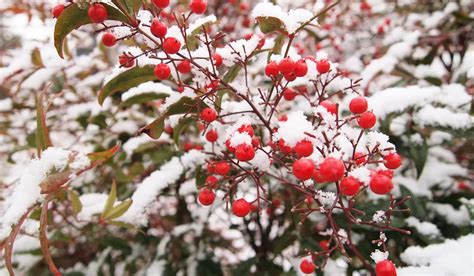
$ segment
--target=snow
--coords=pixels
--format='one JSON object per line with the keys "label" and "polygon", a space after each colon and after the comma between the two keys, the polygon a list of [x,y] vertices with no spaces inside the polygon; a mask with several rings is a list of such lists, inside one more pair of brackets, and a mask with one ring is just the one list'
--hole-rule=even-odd
{"label": "snow", "polygon": [[4,112],[9,111],[13,108],[13,103],[11,98],[0,99],[0,112]]}
{"label": "snow", "polygon": [[146,93],[163,94],[161,93],[170,94],[174,91],[173,90],[172,88],[162,83],[152,82],[154,81],[149,81],[132,88],[125,92],[121,95],[121,101],[125,101],[133,97]]}
{"label": "snow", "polygon": [[370,256],[372,260],[376,263],[377,263],[384,260],[388,259],[389,253],[388,251],[383,252],[377,249],[373,252],[372,252]]}
{"label": "snow", "polygon": [[108,194],[94,193],[87,193],[80,196],[79,199],[82,205],[81,213],[80,211],[77,216],[78,220],[85,221],[91,221],[94,215],[102,213],[103,210],[108,197]]}
{"label": "snow", "polygon": [[427,126],[435,126],[448,127],[456,129],[468,129],[474,125],[473,117],[468,114],[462,113],[456,113],[449,110],[445,108],[440,108],[427,105],[421,109],[415,114],[413,118],[416,123],[422,127]]}
{"label": "snow", "polygon": [[[256,5],[252,11],[251,16],[254,18],[264,17],[263,18],[269,17],[273,17],[279,20],[285,25],[285,29],[290,33],[294,33],[302,24],[310,20],[313,15],[310,11],[303,9],[299,9],[293,10],[293,9],[288,12],[283,11],[282,8],[271,3],[267,2],[263,2]],[[315,19],[312,23],[314,23]]]}
{"label": "snow", "polygon": [[462,204],[457,211],[453,206],[449,204],[437,203],[429,203],[428,208],[436,214],[444,218],[450,224],[458,226],[465,226],[470,224],[470,220],[469,213],[468,209]]}
{"label": "snow", "polygon": [[293,147],[297,144],[296,143],[309,137],[304,132],[313,133],[313,125],[308,121],[306,117],[302,111],[293,111],[287,115],[288,120],[284,122],[280,121],[278,122],[279,126],[277,133],[285,142],[288,146]]}
{"label": "snow", "polygon": [[384,211],[380,210],[379,210],[375,212],[372,218],[372,222],[373,221],[377,223],[381,223],[385,221],[386,220],[386,216]]}
{"label": "snow", "polygon": [[356,168],[351,171],[350,171],[349,175],[355,178],[365,185],[368,185],[370,181],[370,176],[371,174],[370,170],[365,167],[359,167],[357,168]]}
{"label": "snow", "polygon": [[250,39],[241,39],[230,43],[223,48],[219,48],[215,51],[222,56],[224,65],[231,66],[240,61],[241,62],[246,60],[256,49],[261,38],[257,35],[253,35]]}
{"label": "snow", "polygon": [[243,144],[248,145],[252,145],[252,139],[250,135],[246,132],[241,133],[237,131],[230,137],[230,144],[232,147],[236,147]]}
{"label": "snow", "polygon": [[431,237],[436,237],[441,235],[440,231],[435,224],[425,221],[421,222],[418,218],[411,216],[404,221],[408,224],[408,226],[415,228],[417,232],[423,235]]}

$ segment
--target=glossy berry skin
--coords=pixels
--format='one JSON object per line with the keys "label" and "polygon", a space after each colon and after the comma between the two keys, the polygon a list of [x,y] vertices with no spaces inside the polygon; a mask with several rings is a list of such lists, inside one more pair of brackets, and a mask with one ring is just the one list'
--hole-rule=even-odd
{"label": "glossy berry skin", "polygon": [[368,105],[367,101],[365,97],[360,96],[352,99],[349,104],[349,108],[352,113],[357,114],[361,114],[367,111],[368,107]]}
{"label": "glossy berry skin", "polygon": [[296,91],[294,89],[290,88],[285,88],[285,90],[283,92],[283,96],[286,101],[292,101],[297,95]]}
{"label": "glossy berry skin", "polygon": [[168,7],[168,6],[170,2],[169,0],[152,0],[153,4],[158,8],[162,9]]}
{"label": "glossy berry skin", "polygon": [[320,102],[320,105],[324,107],[328,112],[334,115],[337,113],[337,105],[327,100]]}
{"label": "glossy berry skin", "polygon": [[305,274],[312,274],[314,272],[315,268],[314,263],[309,260],[304,259],[300,264],[300,270]]}
{"label": "glossy berry skin", "polygon": [[203,109],[200,114],[200,118],[206,122],[209,123],[213,122],[217,117],[217,114],[215,110],[209,107],[204,109]]}
{"label": "glossy berry skin", "polygon": [[63,4],[59,4],[55,6],[52,10],[53,19],[54,18],[58,18],[60,15],[64,10],[65,6]]}
{"label": "glossy berry skin", "polygon": [[108,47],[111,47],[115,45],[116,43],[116,39],[115,35],[109,32],[107,32],[103,34],[102,39],[101,39],[103,44]]}
{"label": "glossy berry skin", "polygon": [[278,68],[281,73],[285,75],[293,72],[296,66],[295,62],[290,58],[288,57],[283,59],[278,63]]}
{"label": "glossy berry skin", "polygon": [[321,74],[327,73],[330,69],[330,63],[326,60],[321,60],[317,62],[316,63],[316,67],[317,71]]}
{"label": "glossy berry skin", "polygon": [[292,147],[288,146],[284,140],[282,139],[281,138],[278,142],[279,148],[282,153],[286,155],[288,155],[292,153],[293,151]]}
{"label": "glossy berry skin", "polygon": [[297,77],[302,77],[306,75],[308,71],[308,68],[306,63],[305,60],[302,59],[296,62],[294,72]]}
{"label": "glossy berry skin", "polygon": [[211,190],[207,188],[203,188],[199,193],[198,198],[199,201],[202,205],[207,206],[211,205],[214,202],[215,198],[215,193]]}
{"label": "glossy berry skin", "polygon": [[218,133],[214,130],[209,130],[206,134],[205,136],[207,141],[211,142],[212,143],[216,141],[217,141],[218,137]]}
{"label": "glossy berry skin", "polygon": [[316,183],[321,184],[325,183],[326,181],[326,180],[322,174],[321,173],[319,169],[315,169],[313,173],[313,178]]}
{"label": "glossy berry skin", "polygon": [[189,61],[185,60],[182,61],[177,64],[177,69],[180,73],[184,74],[189,73],[191,70],[191,63]]}
{"label": "glossy berry skin", "polygon": [[88,16],[93,23],[101,23],[105,21],[107,19],[108,13],[104,5],[97,3],[91,4],[88,10]]}
{"label": "glossy berry skin", "polygon": [[230,165],[226,162],[224,161],[216,163],[214,166],[213,166],[216,173],[223,176],[227,175],[230,171]]}
{"label": "glossy berry skin", "polygon": [[376,123],[376,116],[372,112],[368,111],[364,113],[357,119],[358,124],[361,128],[368,129],[372,128]]}
{"label": "glossy berry skin", "polygon": [[360,165],[366,162],[366,157],[364,153],[359,152],[355,152],[354,157],[353,155],[354,162],[355,160],[356,165]]}
{"label": "glossy berry skin", "polygon": [[289,82],[294,81],[297,77],[295,73],[293,72],[289,72],[291,73],[285,74],[284,75],[285,80]]}
{"label": "glossy berry skin", "polygon": [[127,68],[133,67],[135,65],[135,61],[132,57],[125,54],[123,54],[119,56],[119,63],[122,67]]}
{"label": "glossy berry skin", "polygon": [[391,179],[387,176],[379,173],[372,175],[369,185],[371,190],[375,193],[380,195],[384,195],[388,193],[393,189],[393,185]]}
{"label": "glossy berry skin", "polygon": [[158,18],[153,18],[151,23],[150,30],[153,35],[160,38],[164,38],[167,32],[167,29],[166,25],[161,22],[160,22]]}
{"label": "glossy berry skin", "polygon": [[246,200],[242,198],[234,201],[232,205],[232,211],[234,214],[235,215],[239,217],[245,217],[250,212],[251,208],[251,204],[246,201]]}
{"label": "glossy berry skin", "polygon": [[399,168],[401,164],[401,156],[396,153],[390,153],[384,156],[384,164],[386,168],[394,170],[395,169]]}
{"label": "glossy berry skin", "polygon": [[250,145],[245,144],[241,144],[235,148],[235,157],[240,161],[244,162],[252,160],[255,156],[255,149]]}
{"label": "glossy berry skin", "polygon": [[278,76],[279,72],[278,65],[276,62],[272,61],[273,62],[268,63],[265,68],[265,74],[269,77],[274,77]]}
{"label": "glossy berry skin", "polygon": [[168,54],[175,54],[180,50],[181,46],[181,44],[176,38],[172,37],[167,37],[163,42],[163,46],[162,44],[163,51],[167,53]]}
{"label": "glossy berry skin", "polygon": [[313,152],[313,143],[307,140],[302,140],[297,143],[294,148],[295,153],[299,156],[297,157],[306,157],[310,156]]}
{"label": "glossy berry skin", "polygon": [[207,7],[207,1],[205,0],[191,0],[190,7],[193,13],[198,14],[202,14],[206,11]]}
{"label": "glossy berry skin", "polygon": [[304,181],[310,179],[313,175],[314,169],[315,171],[315,166],[313,161],[309,159],[298,159],[300,160],[296,160],[293,164],[293,173],[297,179]]}
{"label": "glossy berry skin", "polygon": [[214,65],[217,67],[221,66],[223,62],[222,56],[220,54],[216,53],[214,53],[212,57]]}
{"label": "glossy berry skin", "polygon": [[325,180],[329,182],[334,182],[339,180],[343,177],[345,170],[344,164],[341,160],[331,157],[327,157],[321,164],[319,168],[320,171]]}
{"label": "glossy berry skin", "polygon": [[343,195],[348,196],[352,196],[356,194],[359,190],[361,186],[361,183],[355,178],[351,176],[349,176],[342,179],[339,185],[340,191]]}
{"label": "glossy berry skin", "polygon": [[171,73],[171,71],[168,65],[164,63],[159,63],[161,64],[157,64],[154,69],[154,74],[158,80],[164,80],[168,79]]}
{"label": "glossy berry skin", "polygon": [[239,127],[238,130],[239,133],[243,133],[245,132],[251,137],[255,136],[254,135],[254,130],[252,126],[250,125],[243,125]]}
{"label": "glossy berry skin", "polygon": [[205,184],[209,187],[213,189],[217,188],[217,185],[219,181],[215,176],[211,175],[210,175],[206,177]]}
{"label": "glossy berry skin", "polygon": [[384,260],[377,263],[375,268],[376,272],[376,276],[396,276],[397,274],[396,269],[394,265],[391,261],[387,260]]}

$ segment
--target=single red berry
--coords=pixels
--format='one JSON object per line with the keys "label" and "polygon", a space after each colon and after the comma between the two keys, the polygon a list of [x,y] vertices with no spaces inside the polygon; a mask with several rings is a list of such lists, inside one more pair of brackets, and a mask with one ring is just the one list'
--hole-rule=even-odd
{"label": "single red berry", "polygon": [[203,205],[206,206],[210,205],[214,202],[215,198],[215,193],[211,190],[207,188],[203,188],[199,193],[198,198],[199,202]]}
{"label": "single red berry", "polygon": [[116,39],[115,35],[109,32],[107,32],[103,34],[102,38],[102,42],[105,46],[110,47],[114,46],[116,43]]}
{"label": "single red berry", "polygon": [[376,118],[375,114],[369,111],[368,111],[364,113],[356,120],[361,128],[368,129],[373,127],[376,123]]}
{"label": "single red berry", "polygon": [[256,148],[260,147],[260,139],[257,137],[253,137],[252,140],[252,146]]}
{"label": "single red berry", "polygon": [[319,168],[320,171],[326,181],[333,182],[340,180],[343,176],[345,171],[344,163],[340,160],[333,157],[327,157],[321,164]]}
{"label": "single red berry", "polygon": [[153,35],[160,38],[164,38],[167,32],[167,28],[166,25],[161,22],[160,22],[158,18],[153,18],[151,22],[150,30]]}
{"label": "single red berry", "polygon": [[212,175],[208,175],[210,176],[207,176],[205,182],[206,184],[209,188],[213,189],[217,188],[217,185],[219,181],[218,178]]}
{"label": "single red berry", "polygon": [[185,60],[182,61],[177,64],[177,69],[180,73],[184,74],[189,73],[191,70],[191,63],[189,61]]}
{"label": "single red berry", "polygon": [[101,23],[105,21],[107,19],[108,13],[104,5],[97,3],[91,4],[88,10],[88,16],[92,22],[97,23]]}
{"label": "single red berry", "polygon": [[366,155],[363,153],[359,152],[355,152],[353,159],[355,161],[356,165],[360,165],[366,162]]}
{"label": "single red berry", "polygon": [[376,265],[376,276],[396,276],[397,274],[396,269],[394,265],[391,261],[387,260],[382,260],[384,261],[379,261]]}
{"label": "single red berry", "polygon": [[371,10],[371,6],[368,2],[364,1],[363,0],[360,4],[360,8],[363,12],[364,11],[370,12]]}
{"label": "single red berry", "polygon": [[320,102],[320,105],[324,107],[328,112],[334,115],[337,114],[337,105],[327,100],[323,100],[325,101]]}
{"label": "single red berry", "polygon": [[207,165],[207,170],[208,174],[212,174],[215,173],[215,169],[214,164],[210,163],[208,164]]}
{"label": "single red berry", "polygon": [[214,53],[212,57],[214,65],[217,67],[221,66],[223,62],[223,59],[221,55],[217,53]]}
{"label": "single red berry", "polygon": [[294,61],[290,58],[288,57],[283,59],[278,63],[278,67],[279,71],[283,74],[287,74],[292,73],[295,69],[296,65]]}
{"label": "single red berry", "polygon": [[300,268],[303,273],[306,274],[312,274],[314,272],[315,268],[314,263],[309,260],[304,259],[300,264]]}
{"label": "single red berry", "polygon": [[190,9],[191,9],[193,13],[198,14],[202,14],[206,11],[207,7],[207,1],[203,0],[192,0],[190,4]]}
{"label": "single red berry", "polygon": [[269,63],[268,63],[265,68],[265,74],[269,77],[274,77],[278,76],[279,71],[278,66],[279,65],[275,62],[273,61]]}
{"label": "single red berry", "polygon": [[330,244],[328,240],[322,240],[319,242],[319,246],[325,251],[328,251],[329,250],[329,246]]}
{"label": "single red berry", "polygon": [[249,4],[245,2],[241,2],[239,6],[239,8],[241,11],[245,11],[248,10],[249,6]]}
{"label": "single red berry", "polygon": [[384,164],[386,168],[394,170],[395,169],[399,168],[401,164],[401,156],[396,153],[390,153],[384,156]]}
{"label": "single red berry", "polygon": [[293,173],[297,179],[304,181],[310,179],[313,175],[314,169],[315,171],[315,166],[313,161],[309,159],[298,159],[300,160],[296,160],[293,164]]}
{"label": "single red berry", "polygon": [[230,153],[231,152],[234,153],[235,151],[235,147],[231,146],[231,142],[230,139],[227,139],[225,143],[226,147]]}
{"label": "single red berry", "polygon": [[119,56],[119,63],[122,67],[127,68],[133,67],[135,65],[135,61],[133,57],[127,55],[127,54],[123,54]]}
{"label": "single red berry", "polygon": [[215,110],[209,107],[204,109],[203,109],[200,114],[201,119],[205,121],[206,122],[210,123],[214,121],[217,117],[217,114]]}
{"label": "single red berry", "polygon": [[355,114],[359,114],[363,113],[367,111],[368,105],[367,101],[365,97],[360,96],[352,99],[349,104],[349,108],[351,112]]}
{"label": "single red berry", "polygon": [[302,77],[306,75],[308,71],[308,68],[305,60],[304,59],[300,59],[296,64],[295,66],[294,73],[295,73],[297,77]]}
{"label": "single red berry", "polygon": [[281,138],[278,142],[279,148],[282,153],[286,155],[288,155],[292,153],[293,149],[292,147],[288,146],[284,140],[282,139]]}
{"label": "single red berry", "polygon": [[164,52],[165,52],[169,54],[175,54],[180,50],[181,46],[181,44],[176,38],[172,37],[169,37],[165,39],[162,46]]}
{"label": "single red berry", "polygon": [[281,115],[278,119],[278,121],[285,122],[289,119],[288,118],[286,114]]}
{"label": "single red berry", "polygon": [[315,169],[313,173],[313,178],[316,183],[321,184],[326,182],[326,180],[322,174],[321,173],[319,169]]}
{"label": "single red berry", "polygon": [[223,161],[215,164],[214,165],[215,172],[220,175],[224,175],[223,176],[227,175],[230,171],[230,166],[227,162]]}
{"label": "single red berry", "polygon": [[58,18],[60,15],[64,10],[65,6],[63,4],[59,4],[55,6],[52,10],[53,19],[54,18]]}
{"label": "single red berry", "polygon": [[297,95],[297,93],[294,89],[290,88],[285,88],[283,91],[283,95],[284,99],[288,101],[292,101]]}
{"label": "single red berry", "polygon": [[239,127],[238,130],[239,133],[243,133],[245,132],[251,137],[255,136],[254,135],[254,130],[252,126],[250,125],[243,125]]}
{"label": "single red berry", "polygon": [[217,141],[218,137],[218,135],[217,131],[213,130],[209,130],[206,134],[206,137],[207,141],[211,142],[212,143],[216,141]]}
{"label": "single red berry", "polygon": [[242,144],[240,145],[238,145],[235,150],[235,156],[238,160],[243,162],[252,160],[255,156],[255,150],[252,145]]}
{"label": "single red berry", "polygon": [[393,185],[391,180],[388,176],[378,173],[372,176],[369,184],[372,191],[377,194],[382,195],[389,193],[393,188]]}
{"label": "single red berry", "polygon": [[289,72],[291,73],[285,74],[284,75],[285,80],[289,82],[294,81],[297,77],[295,73],[293,72]]}
{"label": "single red berry", "polygon": [[317,62],[316,63],[316,67],[317,71],[321,74],[327,73],[330,69],[330,63],[326,60],[324,59]]}
{"label": "single red berry", "polygon": [[170,0],[152,0],[153,4],[158,8],[163,9],[167,7],[168,7],[168,6],[170,2]]}
{"label": "single red berry", "polygon": [[339,186],[341,193],[346,196],[352,196],[356,194],[359,190],[361,185],[360,181],[359,181],[355,178],[351,176],[350,176],[343,178],[340,183]]}
{"label": "single red berry", "polygon": [[250,212],[251,208],[251,204],[244,199],[242,198],[234,201],[232,205],[232,211],[235,215],[239,217],[243,217],[247,215]]}
{"label": "single red berry", "polygon": [[384,170],[380,169],[375,172],[375,173],[379,174],[384,175],[391,179],[393,178],[394,172],[393,170]]}
{"label": "single red berry", "polygon": [[193,149],[194,145],[190,142],[185,142],[183,145],[184,152],[185,151],[187,152]]}
{"label": "single red berry", "polygon": [[158,80],[167,80],[171,73],[170,67],[167,64],[163,63],[160,63],[156,65],[154,69],[154,74]]}
{"label": "single red berry", "polygon": [[302,140],[297,143],[294,148],[295,152],[298,156],[299,157],[306,157],[310,156],[313,152],[313,145],[311,141],[306,140]]}

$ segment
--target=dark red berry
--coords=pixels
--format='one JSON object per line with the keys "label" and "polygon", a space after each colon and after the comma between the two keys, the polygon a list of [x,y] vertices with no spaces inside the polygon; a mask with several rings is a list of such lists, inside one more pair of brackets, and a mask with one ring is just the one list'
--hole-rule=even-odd
{"label": "dark red berry", "polygon": [[217,118],[217,114],[215,110],[209,107],[204,109],[203,109],[200,114],[201,119],[208,123],[212,122]]}
{"label": "dark red berry", "polygon": [[119,63],[122,67],[127,68],[133,67],[135,65],[135,61],[133,57],[127,55],[127,54],[123,54],[119,56]]}
{"label": "dark red berry", "polygon": [[369,111],[368,111],[364,113],[356,120],[361,128],[368,129],[373,127],[376,123],[376,118],[375,114]]}
{"label": "dark red berry", "polygon": [[366,157],[364,153],[359,152],[355,152],[355,153],[353,158],[356,164],[356,165],[360,165],[366,162]]}
{"label": "dark red berry", "polygon": [[306,274],[312,274],[314,272],[315,268],[314,263],[309,260],[304,259],[300,264],[300,268],[303,273]]}
{"label": "dark red berry", "polygon": [[213,130],[209,130],[206,134],[206,137],[207,141],[211,142],[212,143],[216,141],[217,141],[218,137],[218,135],[217,131]]}
{"label": "dark red berry", "polygon": [[255,150],[252,145],[242,144],[240,145],[238,145],[235,149],[235,156],[238,160],[243,162],[252,160],[255,156]]}
{"label": "dark red berry", "polygon": [[227,175],[230,171],[230,165],[226,162],[224,161],[216,163],[214,166],[213,166],[216,173],[220,175]]}
{"label": "dark red berry", "polygon": [[297,95],[297,93],[294,89],[290,88],[285,88],[283,91],[283,95],[284,99],[288,101],[292,101]]}
{"label": "dark red berry", "polygon": [[355,114],[359,114],[363,113],[367,111],[368,105],[367,101],[365,97],[359,96],[361,97],[356,97],[351,100],[349,106],[350,111]]}
{"label": "dark red berry", "polygon": [[344,163],[340,160],[333,157],[327,157],[321,164],[319,168],[320,171],[325,180],[330,182],[334,182],[340,180],[343,176],[345,172],[345,170]]}
{"label": "dark red berry", "polygon": [[370,182],[370,189],[375,193],[380,195],[384,195],[388,193],[393,189],[393,185],[391,179],[385,175],[379,173],[372,175]]}
{"label": "dark red berry", "polygon": [[177,53],[180,49],[181,48],[181,44],[176,38],[172,37],[169,37],[165,39],[162,46],[164,52],[168,53],[169,54],[173,54]]}
{"label": "dark red berry", "polygon": [[306,157],[310,156],[313,152],[313,143],[307,140],[302,140],[297,143],[294,148],[295,152],[298,156],[299,157]]}
{"label": "dark red berry", "polygon": [[342,179],[339,185],[340,191],[343,195],[348,196],[352,196],[356,194],[359,190],[361,185],[360,181],[359,181],[355,178],[351,176],[349,176]]}
{"label": "dark red berry", "polygon": [[108,13],[104,5],[97,3],[91,4],[88,10],[88,16],[93,23],[101,23],[105,21],[107,19]]}
{"label": "dark red berry", "polygon": [[158,80],[164,80],[168,79],[171,73],[170,67],[166,64],[164,63],[160,63],[156,65],[154,69],[154,74]]}
{"label": "dark red berry", "polygon": [[115,35],[109,32],[107,32],[103,34],[102,38],[102,42],[105,46],[110,47],[114,46],[116,43],[116,39]]}
{"label": "dark red berry", "polygon": [[232,211],[235,215],[239,217],[243,217],[250,213],[251,208],[251,204],[246,201],[246,200],[242,198],[234,201],[232,205]]}
{"label": "dark red berry", "polygon": [[212,175],[208,175],[210,176],[207,176],[205,182],[206,184],[209,188],[213,189],[217,188],[217,185],[219,181],[218,178]]}
{"label": "dark red berry", "polygon": [[296,160],[293,164],[293,173],[297,179],[304,181],[310,179],[313,175],[314,169],[315,171],[315,166],[313,161],[309,159],[298,159],[300,160]]}
{"label": "dark red berry", "polygon": [[184,74],[189,73],[191,70],[191,63],[189,61],[185,60],[182,61],[177,64],[177,69],[180,73]]}
{"label": "dark red berry", "polygon": [[215,193],[211,190],[207,188],[203,188],[199,193],[198,198],[199,202],[203,205],[206,206],[210,205],[214,202],[215,198]]}
{"label": "dark red berry", "polygon": [[319,169],[315,169],[313,173],[313,178],[315,182],[321,184],[326,182],[326,180],[322,174],[321,173]]}
{"label": "dark red berry", "polygon": [[401,164],[401,156],[396,153],[390,153],[384,156],[384,164],[386,168],[394,170],[395,169],[399,168]]}
{"label": "dark red berry", "polygon": [[166,25],[161,22],[160,22],[158,18],[153,18],[151,23],[150,30],[153,35],[160,38],[164,38],[167,32],[167,29]]}
{"label": "dark red berry", "polygon": [[278,145],[281,152],[286,155],[291,154],[293,152],[293,148],[287,145],[283,139],[281,139],[278,141]]}

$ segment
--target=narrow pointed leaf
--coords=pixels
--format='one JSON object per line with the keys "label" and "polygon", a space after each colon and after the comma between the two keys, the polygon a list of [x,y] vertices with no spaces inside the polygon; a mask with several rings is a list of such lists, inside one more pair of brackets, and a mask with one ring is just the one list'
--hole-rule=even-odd
{"label": "narrow pointed leaf", "polygon": [[106,214],[104,218],[107,220],[112,220],[118,218],[124,214],[130,207],[133,202],[131,199],[128,199],[124,201],[116,206],[115,206]]}
{"label": "narrow pointed leaf", "polygon": [[42,92],[38,94],[37,101],[37,118],[36,145],[38,151],[38,155],[40,156],[42,151],[51,146],[52,144],[49,136],[49,132],[47,127],[46,124],[46,115],[44,110],[43,101],[43,94]]}
{"label": "narrow pointed leaf", "polygon": [[117,197],[116,184],[115,179],[112,184],[112,187],[107,199],[106,203],[105,203],[103,211],[101,217],[103,219],[105,219],[107,216],[112,210]]}
{"label": "narrow pointed leaf", "polygon": [[148,93],[142,93],[138,95],[134,96],[131,97],[124,101],[120,103],[120,108],[125,108],[130,106],[134,104],[140,104],[166,98],[166,97],[170,95],[166,93],[157,93],[152,92]]}
{"label": "narrow pointed leaf", "polygon": [[74,213],[76,215],[81,212],[82,208],[82,204],[77,193],[71,190],[69,190],[68,193],[68,197],[71,202]]}
{"label": "narrow pointed leaf", "polygon": [[117,144],[117,145],[105,151],[92,153],[88,154],[88,156],[91,161],[92,162],[91,167],[94,167],[104,162],[113,156],[120,148],[120,144]]}

